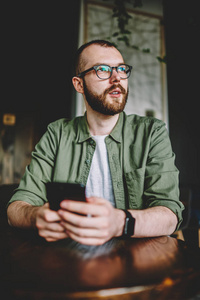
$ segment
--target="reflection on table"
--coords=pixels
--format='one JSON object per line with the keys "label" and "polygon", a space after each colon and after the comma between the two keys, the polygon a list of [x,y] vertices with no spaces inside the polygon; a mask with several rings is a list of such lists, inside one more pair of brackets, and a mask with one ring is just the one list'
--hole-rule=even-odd
{"label": "reflection on table", "polygon": [[5,295],[11,299],[100,299],[98,298],[108,299],[186,299],[200,292],[199,286],[200,280],[200,256],[199,249],[190,248],[187,244],[172,237],[164,237],[141,239],[114,239],[101,246],[95,247],[82,245],[70,240],[65,240],[53,243],[48,243],[38,237],[36,232],[28,231],[19,231],[4,225],[4,229],[0,233],[1,243],[0,247],[1,259],[1,266],[0,281]]}

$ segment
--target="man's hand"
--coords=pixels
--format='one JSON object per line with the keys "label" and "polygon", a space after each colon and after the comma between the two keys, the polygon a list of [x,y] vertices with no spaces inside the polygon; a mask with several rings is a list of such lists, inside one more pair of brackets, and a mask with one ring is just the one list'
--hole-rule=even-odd
{"label": "man's hand", "polygon": [[15,201],[9,205],[7,212],[8,218],[8,223],[12,226],[24,229],[29,229],[34,228],[38,229],[39,235],[43,237],[48,241],[56,241],[68,237],[67,233],[66,233],[64,228],[60,224],[61,219],[57,212],[49,209],[49,202],[42,206],[33,206],[23,201]]}
{"label": "man's hand", "polygon": [[87,198],[87,202],[82,202],[66,200],[62,201],[60,205],[61,209],[57,212],[62,219],[61,224],[65,230],[67,236],[80,243],[88,245],[100,245],[104,243],[114,237],[119,236],[122,234],[124,224],[125,216],[124,212],[120,210],[113,207],[110,202],[104,199],[97,197],[91,197]]}
{"label": "man's hand", "polygon": [[44,238],[48,241],[51,242],[66,238],[68,237],[68,236],[64,228],[60,223],[61,219],[57,212],[49,209],[49,203],[46,203],[46,204],[38,209],[36,216],[36,226],[38,230],[39,235]]}

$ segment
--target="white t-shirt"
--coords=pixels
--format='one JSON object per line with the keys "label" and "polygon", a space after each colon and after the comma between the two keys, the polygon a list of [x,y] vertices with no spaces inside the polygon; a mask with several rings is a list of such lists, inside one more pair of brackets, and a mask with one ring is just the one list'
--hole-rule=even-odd
{"label": "white t-shirt", "polygon": [[107,149],[106,148],[105,139],[107,135],[102,135],[104,136],[92,136],[96,143],[96,146],[92,161],[87,183],[86,186],[86,195],[87,197],[94,196],[101,197],[111,202],[114,207],[116,206],[114,196],[113,190],[112,181],[110,170],[108,159]]}

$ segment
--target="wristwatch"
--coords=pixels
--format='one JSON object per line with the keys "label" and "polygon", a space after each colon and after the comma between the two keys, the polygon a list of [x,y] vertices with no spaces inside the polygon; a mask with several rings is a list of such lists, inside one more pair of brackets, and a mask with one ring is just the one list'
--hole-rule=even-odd
{"label": "wristwatch", "polygon": [[134,235],[135,221],[135,219],[128,210],[125,210],[121,209],[125,212],[126,216],[125,219],[125,223],[123,231],[122,237],[130,237],[130,236]]}

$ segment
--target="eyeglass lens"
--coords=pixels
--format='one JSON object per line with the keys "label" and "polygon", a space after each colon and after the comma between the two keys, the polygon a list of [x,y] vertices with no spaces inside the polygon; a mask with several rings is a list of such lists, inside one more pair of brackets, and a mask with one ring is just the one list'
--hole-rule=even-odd
{"label": "eyeglass lens", "polygon": [[[106,79],[110,77],[111,77],[112,69],[112,67],[105,65],[100,65],[96,67],[96,72],[98,77],[102,79]],[[120,78],[124,79],[128,78],[130,74],[130,70],[131,70],[129,66],[127,65],[121,65],[117,67],[117,71],[120,76]]]}

